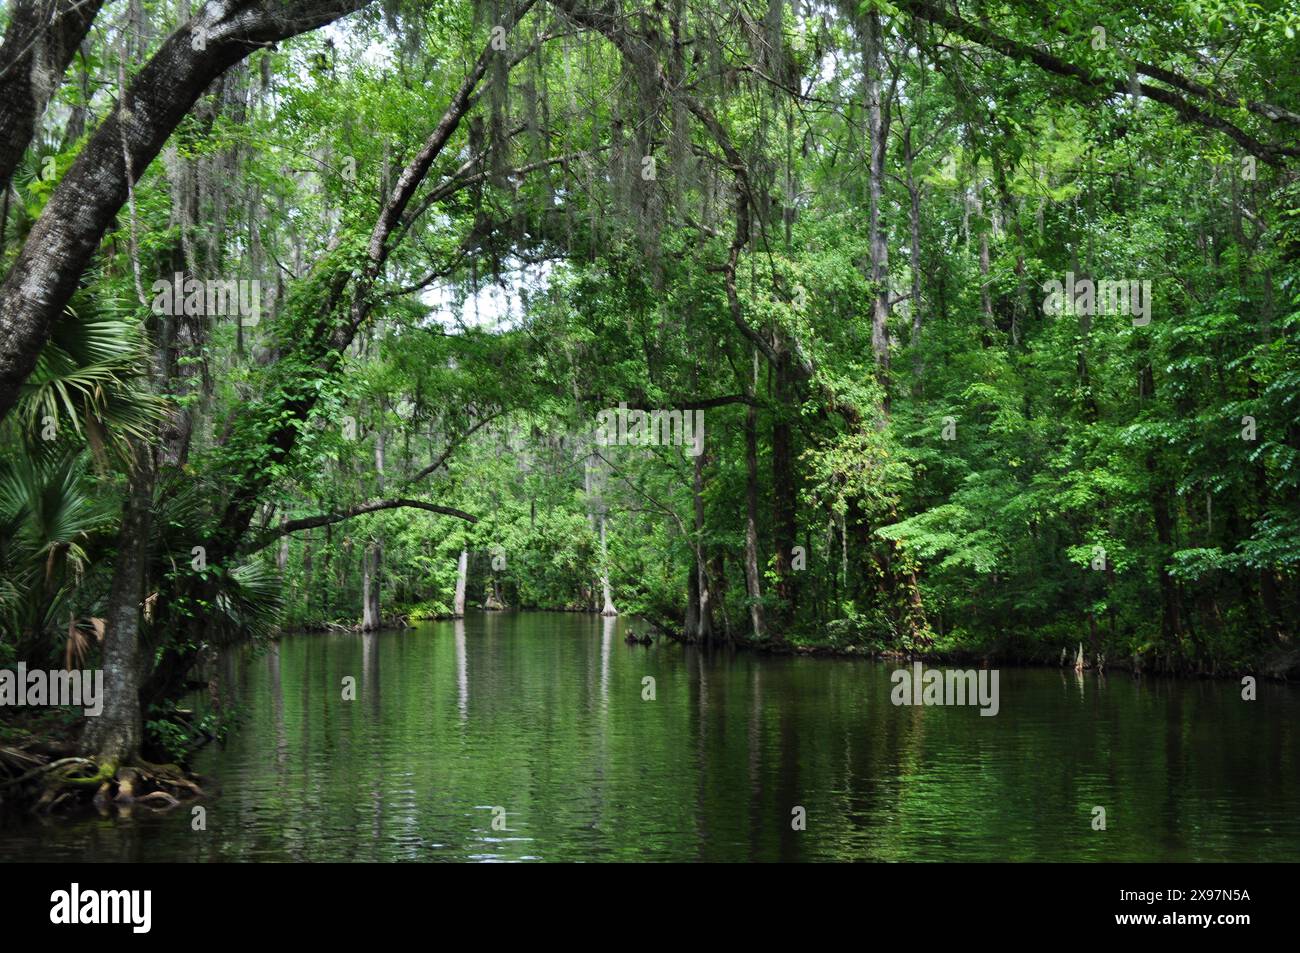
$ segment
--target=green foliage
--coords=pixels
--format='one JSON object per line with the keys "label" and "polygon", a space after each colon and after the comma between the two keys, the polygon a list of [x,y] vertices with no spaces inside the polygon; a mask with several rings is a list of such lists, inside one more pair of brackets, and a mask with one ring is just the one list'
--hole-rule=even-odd
{"label": "green foliage", "polygon": [[[673,629],[688,619],[703,567],[714,635],[761,642],[903,651],[1001,650],[1042,658],[1087,636],[1092,652],[1161,654],[1173,666],[1235,664],[1285,644],[1300,608],[1300,187],[1291,155],[1280,168],[1260,158],[1251,175],[1242,143],[1295,141],[1279,122],[1244,103],[1299,110],[1300,13],[1284,2],[1193,1],[1140,9],[1100,0],[1043,11],[1041,3],[941,6],[1008,41],[999,49],[924,19],[906,2],[872,2],[835,7],[834,15],[742,2],[743,15],[721,17],[711,7],[649,6],[627,22],[622,50],[539,4],[510,39],[521,56],[492,58],[471,106],[426,168],[411,166],[487,41],[488,12],[446,3],[388,3],[317,35],[261,50],[209,92],[145,172],[5,423],[0,447],[0,652],[48,654],[73,618],[95,618],[106,603],[119,507],[133,443],[158,460],[146,585],[154,663],[197,664],[215,644],[265,639],[278,627],[356,624],[364,591],[378,587],[383,614],[427,618],[450,613],[463,550],[469,604],[640,612]],[[178,272],[256,278],[278,291],[258,325],[135,313],[137,279]],[[621,407],[702,412],[702,456],[681,445],[606,446],[594,439],[601,413]],[[1082,278],[1150,281],[1151,321],[1135,324],[1127,314],[1052,314],[1044,306],[1045,282]],[[57,183],[41,176],[37,150],[65,175],[86,136],[32,151],[17,175],[3,258],[10,262]],[[868,14],[880,18],[885,113],[884,171],[873,183],[864,34]],[[1206,87],[1184,91],[1213,122],[1168,107],[1129,83],[1143,62]],[[371,270],[372,237],[401,176],[423,175]],[[871,195],[878,194],[883,248],[873,264]],[[1064,68],[1005,53],[1012,46],[1049,52]],[[102,38],[87,44],[88,70],[107,70]],[[98,98],[65,88],[62,103],[99,110]],[[170,714],[155,729],[173,747],[185,746]],[[464,512],[375,507],[395,498]],[[201,570],[188,555],[199,545],[214,555]]]}

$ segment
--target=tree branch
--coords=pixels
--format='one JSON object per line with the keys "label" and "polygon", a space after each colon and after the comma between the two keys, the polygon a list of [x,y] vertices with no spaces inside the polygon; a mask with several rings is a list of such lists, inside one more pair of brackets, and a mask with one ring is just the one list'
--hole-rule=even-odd
{"label": "tree branch", "polygon": [[[1032,46],[1011,39],[923,0],[898,0],[899,8],[964,38],[1017,61],[1028,61],[1048,72],[1069,78],[1088,88],[1109,94],[1127,95],[1130,91],[1127,79],[1111,79]],[[1262,141],[1227,120],[1201,109],[1173,91],[1139,82],[1136,90],[1146,97],[1169,106],[1184,120],[1224,133],[1248,151],[1270,165],[1284,167],[1286,158],[1300,158],[1300,148]],[[1187,91],[1196,91],[1190,87],[1199,86],[1155,67],[1139,68],[1146,75],[1179,85]]]}
{"label": "tree branch", "polygon": [[458,518],[473,524],[478,523],[478,518],[459,509],[406,498],[370,501],[337,513],[323,514],[287,521],[240,548],[239,552],[246,555],[259,551],[281,537],[298,531],[341,522],[364,514],[399,508],[414,508]]}
{"label": "tree branch", "polygon": [[407,482],[408,486],[414,484],[443,466],[455,450],[477,431],[491,421],[500,417],[502,413],[498,412],[481,419],[456,439],[449,441],[448,445],[440,455],[429,465],[414,475]]}

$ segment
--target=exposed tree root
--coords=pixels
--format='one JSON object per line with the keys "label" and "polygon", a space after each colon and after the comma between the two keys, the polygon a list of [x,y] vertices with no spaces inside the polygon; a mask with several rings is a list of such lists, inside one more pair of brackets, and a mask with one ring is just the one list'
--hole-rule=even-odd
{"label": "exposed tree root", "polygon": [[102,806],[112,803],[122,806],[138,804],[153,808],[171,809],[185,800],[205,796],[194,777],[175,765],[157,765],[139,759],[129,764],[72,756],[46,761],[30,753],[11,748],[0,751],[0,806],[23,806],[35,813],[48,813],[91,803]]}

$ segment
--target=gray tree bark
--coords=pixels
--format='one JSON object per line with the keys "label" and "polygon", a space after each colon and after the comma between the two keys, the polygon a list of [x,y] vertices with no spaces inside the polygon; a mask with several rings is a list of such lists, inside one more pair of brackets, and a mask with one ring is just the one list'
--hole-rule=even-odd
{"label": "gray tree bark", "polygon": [[705,454],[699,452],[694,459],[692,492],[693,498],[693,508],[695,563],[693,570],[697,578],[695,589],[699,600],[697,616],[698,638],[707,643],[713,641],[714,633],[710,588],[702,540],[705,525],[703,499]]}
{"label": "gray tree bark", "polygon": [[[294,0],[285,4],[267,0],[209,0],[195,17],[171,35],[132,83],[114,109],[90,139],[44,209],[0,289],[0,420],[12,409],[22,383],[31,372],[57,320],[61,317],[104,233],[127,199],[129,183],[137,181],[205,89],[228,68],[260,47],[320,27],[366,5],[369,0]],[[202,51],[193,49],[196,31],[205,38]]]}
{"label": "gray tree bark", "polygon": [[[377,535],[371,542],[367,549],[364,560],[363,577],[363,631],[372,631],[382,626],[381,598],[381,575],[383,556],[383,539]],[[374,457],[378,490],[381,495],[384,491],[385,459],[385,435],[382,420],[375,432]]]}
{"label": "gray tree bark", "polygon": [[[865,76],[870,145],[869,174],[869,214],[871,279],[874,286],[872,313],[872,348],[882,386],[888,387],[890,364],[888,332],[889,300],[888,277],[888,246],[881,212],[889,120],[887,104],[883,104],[881,92],[882,52],[880,16],[874,11],[867,15],[865,51]],[[888,392],[884,404],[888,408]]]}
{"label": "gray tree bark", "polygon": [[143,735],[143,719],[139,697],[143,668],[140,646],[140,620],[146,580],[147,544],[149,538],[155,471],[150,449],[132,440],[137,462],[130,476],[118,536],[118,548],[109,598],[102,656],[105,696],[101,715],[88,720],[83,739],[83,746],[103,763],[125,764],[137,758]]}
{"label": "gray tree bark", "polygon": [[61,83],[67,68],[103,4],[103,0],[15,0],[0,50],[0,193],[7,189],[14,170],[34,137],[38,120]]}
{"label": "gray tree bark", "polygon": [[457,578],[454,598],[453,613],[454,618],[463,618],[465,611],[468,564],[468,554],[467,549],[462,548],[458,559]]}
{"label": "gray tree bark", "polygon": [[610,617],[617,616],[618,612],[613,601],[608,566],[608,558],[606,528],[606,516],[603,510],[598,514],[601,568],[600,573],[600,580],[603,598],[602,616]]}
{"label": "gray tree bark", "polygon": [[377,544],[372,544],[365,549],[363,557],[363,612],[362,631],[372,631],[377,629],[381,626],[378,572],[378,559]]}
{"label": "gray tree bark", "polygon": [[[758,502],[757,439],[757,409],[751,401],[746,408],[745,432],[746,446],[746,528],[744,562],[747,593],[749,600],[753,639],[760,642],[766,638],[766,629],[762,601],[761,574],[759,564],[759,550],[757,524]],[[756,388],[758,364],[757,352],[754,352],[754,383]]]}
{"label": "gray tree bark", "polygon": [[911,273],[911,290],[910,303],[912,315],[911,344],[913,351],[913,392],[919,395],[924,370],[919,348],[922,334],[923,318],[921,297],[920,188],[914,176],[914,160],[916,153],[913,146],[912,129],[908,127],[903,138],[906,182],[909,197],[910,267]]}

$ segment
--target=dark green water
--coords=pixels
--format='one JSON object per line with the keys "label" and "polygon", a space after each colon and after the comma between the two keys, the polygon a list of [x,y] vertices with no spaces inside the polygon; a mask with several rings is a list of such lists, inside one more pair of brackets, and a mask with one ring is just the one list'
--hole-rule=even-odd
{"label": "dark green water", "polygon": [[[196,861],[675,860],[1300,860],[1300,689],[1261,682],[1258,701],[1243,702],[1238,684],[1064,675],[1052,670],[1002,669],[999,715],[981,718],[977,707],[896,707],[890,703],[890,666],[869,662],[697,652],[673,645],[627,646],[623,623],[567,614],[498,614],[369,636],[342,634],[287,637],[268,653],[235,662],[246,724],[225,749],[205,751],[198,766],[219,790],[206,804],[207,831],[192,831],[189,806],[162,815],[138,808],[129,817],[33,822],[0,830],[0,860]],[[1105,807],[1107,830],[1092,830],[1093,806]],[[356,679],[356,701],[341,700],[345,675]],[[807,830],[792,830],[793,807],[806,809]],[[642,700],[644,676],[655,678],[656,700]],[[493,829],[494,807],[504,808],[506,830]]]}

